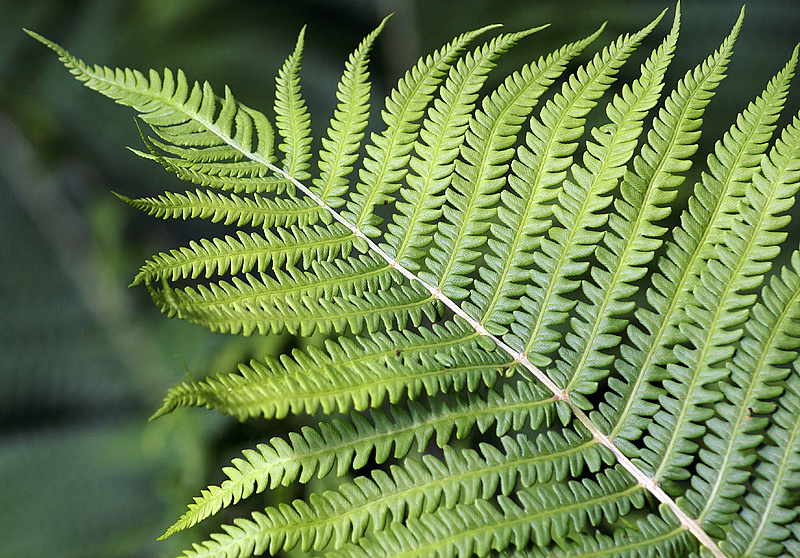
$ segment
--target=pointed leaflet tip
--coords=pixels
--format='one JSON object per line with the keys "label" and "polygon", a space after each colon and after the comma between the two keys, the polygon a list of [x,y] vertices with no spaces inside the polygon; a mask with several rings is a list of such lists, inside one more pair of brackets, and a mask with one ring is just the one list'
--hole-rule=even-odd
{"label": "pointed leaflet tip", "polygon": [[585,40],[587,44],[587,46],[597,38],[604,31],[607,26],[608,22],[607,21],[602,23],[598,29],[592,34],[588,36]]}
{"label": "pointed leaflet tip", "polygon": [[666,14],[669,8],[665,8],[647,27],[646,29],[651,29],[655,27],[663,18]]}
{"label": "pointed leaflet tip", "polygon": [[[148,421],[153,421],[161,417],[171,413],[177,408],[174,404],[165,402],[153,415],[148,418]],[[161,537],[166,538],[169,534],[166,534]],[[163,540],[160,537],[159,540]]]}
{"label": "pointed leaflet tip", "polygon": [[539,26],[530,28],[522,31],[518,33],[518,37],[521,39],[526,37],[532,34],[548,28],[552,24],[548,23]]}
{"label": "pointed leaflet tip", "polygon": [[113,195],[122,201],[129,204],[132,202],[132,199],[128,197],[113,191],[111,191],[112,195]]}
{"label": "pointed leaflet tip", "polygon": [[793,65],[797,63],[798,57],[800,54],[800,43],[798,43],[795,47],[793,51],[792,55],[790,58],[790,62]]}
{"label": "pointed leaflet tip", "polygon": [[394,12],[391,12],[382,19],[380,23],[377,27],[379,29],[383,28],[390,18],[394,16]]}
{"label": "pointed leaflet tip", "polygon": [[489,30],[498,28],[503,27],[503,24],[497,23],[493,24],[490,24],[483,27],[470,32],[476,34],[476,36],[485,32]]}
{"label": "pointed leaflet tip", "polygon": [[681,5],[679,0],[676,5],[675,12],[674,20],[673,21],[673,25],[671,33],[677,35],[680,27],[681,17]]}
{"label": "pointed leaflet tip", "polygon": [[304,39],[307,28],[307,24],[303,25],[300,31],[296,40],[295,52],[302,51],[304,44]]}
{"label": "pointed leaflet tip", "polygon": [[69,60],[74,64],[80,62],[75,58],[65,49],[56,43],[35,32],[23,27],[23,31],[58,54],[60,59],[65,62]]}
{"label": "pointed leaflet tip", "polygon": [[41,35],[33,31],[26,28],[21,29],[30,36],[40,42],[48,46],[51,46],[52,42],[45,38]]}
{"label": "pointed leaflet tip", "polygon": [[734,29],[736,29],[738,35],[738,31],[741,27],[743,23],[745,12],[746,5],[743,5],[740,11],[739,17],[737,19]]}
{"label": "pointed leaflet tip", "polygon": [[62,58],[68,55],[67,51],[59,45],[39,34],[35,32],[25,28],[23,28],[23,31],[58,54],[60,58]]}

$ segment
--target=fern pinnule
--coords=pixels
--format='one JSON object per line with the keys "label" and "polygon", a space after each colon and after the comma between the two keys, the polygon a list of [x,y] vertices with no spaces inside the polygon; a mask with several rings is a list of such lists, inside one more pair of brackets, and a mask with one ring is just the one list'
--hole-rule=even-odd
{"label": "fern pinnule", "polygon": [[[261,272],[258,276],[250,274],[196,287],[176,288],[166,284],[150,288],[155,302],[169,315],[200,324],[213,331],[249,335],[256,331],[261,334],[286,332],[308,335],[318,330],[324,333],[374,331],[381,327],[402,329],[409,323],[418,326],[424,317],[432,322],[438,319],[438,311],[430,294],[419,285],[395,285],[376,295],[366,289],[370,285],[393,280],[382,267],[377,267],[372,255],[364,255],[357,259],[339,260],[329,265],[324,262],[313,262],[311,271],[304,271],[290,266],[283,270],[272,269],[275,279]],[[331,299],[319,297],[327,290]]]}
{"label": "fern pinnule", "polygon": [[600,35],[604,26],[587,38],[567,45],[512,74],[494,91],[482,101],[482,106],[470,117],[469,128],[460,149],[461,160],[456,160],[452,178],[455,188],[447,190],[447,204],[442,205],[442,212],[424,268],[419,274],[422,279],[437,286],[441,292],[455,300],[465,299],[469,292],[464,288],[471,283],[469,276],[475,269],[474,261],[481,255],[476,249],[484,243],[499,194],[505,183],[505,176],[514,153],[512,146],[530,112],[546,90],[564,71],[568,62],[577,56]]}
{"label": "fern pinnule", "polygon": [[171,411],[180,406],[206,406],[243,420],[249,417],[282,418],[288,414],[313,414],[321,409],[326,414],[379,407],[385,400],[395,404],[405,397],[416,399],[423,393],[429,396],[448,391],[466,389],[473,391],[481,385],[492,386],[508,362],[498,352],[485,352],[476,347],[475,340],[441,353],[427,352],[416,354],[412,351],[401,356],[390,343],[407,341],[402,336],[396,335],[372,344],[358,344],[342,338],[336,350],[330,343],[331,354],[311,347],[306,351],[296,351],[279,359],[269,356],[240,365],[238,373],[220,374],[203,381],[182,384],[170,390],[163,406]]}
{"label": "fern pinnule", "polygon": [[[594,391],[611,359],[601,351],[614,347],[619,341],[619,336],[612,335],[622,324],[614,317],[627,311],[621,299],[630,295],[629,282],[636,266],[642,266],[642,245],[636,246],[637,240],[646,234],[651,216],[644,214],[626,230],[619,230],[612,213],[611,230],[603,234],[596,231],[609,217],[601,213],[612,201],[610,194],[624,174],[627,163],[633,155],[642,127],[642,121],[655,104],[663,86],[663,77],[671,61],[677,40],[680,15],[678,10],[670,33],[642,66],[641,75],[622,96],[616,95],[606,110],[612,123],[591,132],[595,141],[587,143],[582,166],[573,163],[571,171],[574,182],[566,179],[553,212],[560,226],[553,226],[542,240],[541,257],[537,259],[536,283],[528,286],[522,305],[525,311],[517,311],[509,340],[527,354],[548,355],[547,347],[555,346],[559,336],[553,328],[565,320],[572,303],[564,298],[564,293],[577,287],[578,283],[570,279],[586,270],[589,265],[579,262],[595,251],[605,270],[592,269],[596,285],[590,288],[586,282],[583,289],[589,303],[577,302],[578,316],[572,323],[576,334],[565,338],[566,355],[549,370],[560,386],[564,385],[575,404],[586,409],[591,408],[581,395]],[[629,240],[628,244],[619,243],[610,250],[595,247],[603,237],[608,246],[616,238]]]}
{"label": "fern pinnule", "polygon": [[[643,306],[636,309],[635,315],[642,328],[630,323],[626,331],[628,339],[621,347],[621,358],[615,359],[614,366],[619,375],[609,378],[609,390],[599,408],[610,420],[609,435],[630,457],[639,453],[628,441],[637,439],[649,423],[656,409],[652,403],[662,391],[654,383],[661,378],[661,367],[671,356],[662,339],[675,334],[668,318],[676,308],[680,308],[678,292],[682,292],[689,277],[687,263],[682,251],[672,258],[659,257],[658,264],[662,274],[655,273],[652,286],[646,294],[653,312]],[[704,112],[724,76],[745,15],[741,12],[731,32],[716,51],[682,78],[665,102],[665,106],[654,119],[647,143],[634,160],[635,172],[626,173],[625,180],[641,191],[653,190],[665,195],[683,182],[682,174],[692,166],[691,154],[696,153]],[[678,244],[667,242],[667,253],[680,249]]]}
{"label": "fern pinnule", "polygon": [[650,514],[645,517],[637,520],[615,532],[613,537],[598,531],[574,544],[564,547],[554,545],[544,548],[535,548],[523,550],[515,549],[500,555],[506,558],[583,558],[587,556],[646,556],[650,553],[663,556],[695,556],[697,545],[685,529],[673,521],[666,521],[657,515]]}
{"label": "fern pinnule", "polygon": [[[698,455],[704,466],[692,480],[693,489],[685,495],[699,511],[697,519],[716,526],[728,524],[735,510],[728,500],[742,494],[756,456],[738,457],[737,452],[755,448],[762,439],[759,431],[766,425],[752,414],[770,414],[775,405],[770,400],[780,393],[772,386],[785,379],[790,371],[776,367],[787,363],[785,354],[776,353],[772,343],[779,342],[796,350],[800,345],[800,340],[782,333],[798,315],[798,309],[793,307],[791,297],[772,314],[764,312],[763,306],[755,306],[751,312],[762,312],[760,317],[753,316],[745,325],[742,318],[751,314],[742,311],[742,307],[749,306],[751,295],[742,294],[757,288],[779,250],[777,244],[785,239],[787,233],[779,232],[791,220],[784,214],[794,203],[794,198],[800,186],[800,117],[795,117],[793,124],[785,129],[768,155],[762,159],[761,167],[746,190],[746,202],[742,203],[739,216],[730,232],[727,247],[717,247],[721,260],[727,267],[740,253],[742,259],[738,273],[729,286],[731,295],[720,297],[725,311],[732,315],[725,322],[726,329],[744,325],[738,334],[757,334],[756,339],[745,337],[731,360],[726,363],[726,376],[720,383],[720,391],[724,398],[714,406],[718,416],[706,422],[710,432],[704,437],[709,450]],[[754,331],[746,326],[760,319],[767,330]],[[763,287],[764,297],[770,298],[778,282]],[[715,340],[712,332],[707,342],[709,349],[713,348]],[[792,272],[785,269],[782,279],[793,279]],[[697,286],[695,292],[698,297],[706,287]],[[691,305],[686,311],[692,316],[695,312]]]}
{"label": "fern pinnule", "polygon": [[[234,161],[228,160],[218,161],[205,154],[199,155],[192,149],[179,148],[142,134],[151,152],[147,153],[137,149],[129,148],[131,152],[145,159],[156,160],[167,170],[182,180],[206,187],[241,194],[270,193],[281,195],[285,193],[287,188],[291,187],[291,181],[283,177],[271,175],[271,169],[265,168],[263,164],[251,161]],[[303,199],[285,200],[298,208],[294,210],[304,217],[308,212],[308,207],[314,207],[313,203]],[[306,219],[311,223],[311,216]],[[170,207],[166,201],[165,206]]]}
{"label": "fern pinnule", "polygon": [[[266,229],[260,233],[237,231],[235,237],[228,235],[224,237],[190,242],[187,246],[156,254],[144,263],[133,280],[132,285],[157,283],[163,280],[175,282],[181,279],[194,279],[202,276],[207,279],[218,276],[256,272],[261,273],[280,268],[294,268],[298,263],[310,268],[313,262],[330,260],[347,254],[340,254],[341,244],[329,237],[327,230],[316,226],[309,226],[303,229],[277,229],[277,234]],[[134,199],[130,205],[138,205]]]}
{"label": "fern pinnule", "polygon": [[[180,147],[160,141],[156,138],[145,136],[140,127],[140,134],[148,149],[147,153],[129,147],[130,151],[143,158],[157,161],[167,170],[182,180],[206,187],[237,193],[264,193],[283,194],[292,186],[291,181],[282,176],[271,175],[273,171],[259,162],[248,160],[219,159],[215,154],[191,148]],[[261,141],[271,146],[273,142],[271,127],[268,133],[261,131],[262,126],[254,116],[256,134],[263,135]],[[295,198],[290,201],[301,209],[315,205],[308,200]],[[272,157],[265,154],[266,160]],[[242,107],[245,113],[249,109]]]}
{"label": "fern pinnule", "polygon": [[[685,340],[674,348],[674,362],[669,364],[671,379],[664,383],[669,393],[660,397],[680,401],[679,405],[663,404],[650,427],[651,435],[658,438],[643,455],[657,478],[680,480],[687,477],[686,467],[697,447],[692,440],[705,432],[704,422],[714,415],[703,405],[716,403],[723,395],[707,386],[724,379],[728,371],[716,364],[733,355],[733,345],[741,335],[740,325],[746,319],[751,297],[738,293],[758,286],[765,270],[754,251],[758,243],[772,244],[778,239],[769,231],[759,234],[756,227],[734,224],[733,199],[737,200],[741,209],[745,192],[744,183],[755,175],[780,113],[796,60],[794,55],[784,69],[770,82],[762,95],[748,107],[715,149],[718,157],[709,156],[709,166],[713,175],[704,174],[704,180],[696,185],[695,194],[689,201],[689,212],[685,213],[683,230],[701,236],[694,251],[694,260],[684,267],[686,273],[699,275],[699,281],[687,280],[692,292],[686,292],[682,308],[672,319]],[[787,209],[777,191],[774,200],[763,199],[757,219],[766,219],[773,212]],[[711,246],[735,241],[736,252],[720,252]],[[723,196],[721,192],[712,193],[711,188],[727,189],[730,195]],[[715,253],[708,261],[701,256],[704,252]],[[722,168],[719,161],[735,161]],[[690,245],[684,245],[684,253],[689,252]]]}
{"label": "fern pinnule", "polygon": [[257,195],[248,196],[226,195],[206,190],[194,190],[182,194],[169,192],[156,197],[133,199],[118,195],[125,202],[149,215],[163,219],[192,219],[197,218],[239,227],[247,226],[266,229],[277,227],[285,228],[293,225],[304,228],[314,224],[306,213],[305,208],[281,198],[272,199]]}
{"label": "fern pinnule", "polygon": [[[369,51],[388,20],[388,16],[382,20],[377,28],[364,38],[356,50],[349,58],[337,89],[338,104],[330,121],[327,137],[322,140],[322,149],[319,154],[319,164],[320,176],[313,181],[318,195],[330,208],[337,208],[345,204],[343,197],[349,190],[349,182],[347,176],[351,173],[354,163],[358,158],[356,153],[363,138],[369,115],[370,84],[367,80],[369,75],[367,69]],[[329,219],[327,212],[321,211],[322,216]]]}
{"label": "fern pinnule", "polygon": [[[287,174],[294,177],[298,180],[307,180],[310,176],[307,170],[311,167],[308,161],[311,157],[311,127],[310,116],[301,93],[299,74],[305,37],[305,25],[299,33],[294,50],[284,63],[278,72],[275,82],[275,98],[274,103],[275,125],[281,139],[278,149],[284,153],[282,168],[286,170]],[[290,191],[294,190],[293,185]]]}
{"label": "fern pinnule", "polygon": [[309,268],[317,261],[329,261],[341,257],[347,257],[350,253],[341,253],[342,246],[337,239],[330,239],[329,228],[311,225],[303,228],[264,230],[258,233],[237,231],[235,237],[228,235],[209,240],[191,241],[187,246],[156,254],[143,264],[133,281],[132,285],[157,283],[164,279],[174,283],[182,279],[209,278],[225,275],[256,272],[261,273],[277,269],[298,267]]}
{"label": "fern pinnule", "polygon": [[528,269],[533,263],[533,254],[538,245],[538,239],[550,224],[550,201],[558,195],[553,186],[563,181],[575,150],[588,112],[613,82],[613,77],[643,38],[649,34],[664,14],[633,36],[621,36],[612,45],[596,55],[591,62],[568,77],[562,87],[562,91],[544,105],[538,118],[531,118],[531,132],[526,137],[526,146],[521,146],[511,167],[507,188],[501,194],[502,205],[498,208],[498,223],[493,223],[488,244],[489,252],[483,256],[487,265],[481,268],[470,298],[461,305],[464,310],[478,319],[491,334],[504,334],[513,319],[513,313],[519,306],[519,301],[529,277]]}

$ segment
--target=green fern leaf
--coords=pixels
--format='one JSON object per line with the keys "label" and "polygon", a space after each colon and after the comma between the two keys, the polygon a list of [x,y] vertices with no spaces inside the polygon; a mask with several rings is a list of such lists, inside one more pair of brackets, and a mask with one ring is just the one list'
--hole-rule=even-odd
{"label": "green fern leaf", "polygon": [[[312,348],[278,359],[270,357],[241,366],[238,373],[221,375],[206,381],[187,383],[173,389],[165,402],[165,408],[173,409],[185,405],[206,405],[243,419],[251,416],[284,417],[290,408],[293,413],[315,413],[320,406],[325,414],[378,407],[387,399],[394,404],[405,394],[414,400],[422,393],[433,395],[453,388],[475,390],[478,385],[492,386],[507,361],[499,353],[481,351],[475,340],[451,347],[445,352],[422,351],[426,344],[449,337],[462,338],[465,328],[454,327],[449,333],[438,327],[430,332],[420,331],[425,336],[392,334],[385,337],[376,336],[369,342],[363,340],[358,344],[345,338],[327,345],[328,352]],[[401,351],[397,347],[410,347]]]}
{"label": "green fern leaf", "polygon": [[[236,224],[237,227],[248,226],[265,228],[284,227],[291,225],[306,227],[314,223],[302,215],[304,208],[298,208],[289,203],[284,202],[279,198],[274,200],[257,195],[245,198],[234,195],[228,196],[211,191],[199,190],[182,194],[169,193],[153,198],[146,198],[134,200],[120,196],[123,201],[155,217],[164,219],[173,218],[187,219],[192,218],[208,219],[214,222],[221,222],[226,225]],[[297,213],[299,217],[293,218],[292,213]]]}
{"label": "green fern leaf", "polygon": [[546,550],[535,548],[529,552],[516,549],[507,553],[508,558],[542,557],[577,558],[588,556],[627,556],[642,557],[650,555],[671,556],[695,556],[696,544],[684,529],[672,522],[666,522],[655,515],[650,515],[633,524],[616,532],[613,537],[598,532],[588,537],[584,537],[579,544],[565,547],[551,547]]}
{"label": "green fern leaf", "polygon": [[488,86],[490,72],[504,52],[545,26],[469,44],[494,26],[466,33],[416,63],[386,96],[380,131],[366,135],[370,112],[369,56],[386,18],[358,45],[343,67],[335,108],[318,154],[312,152],[311,118],[299,86],[305,27],[275,80],[274,127],[266,116],[237,102],[227,87],[219,97],[208,83],[191,83],[182,72],[141,72],[88,65],[35,33],[86,86],[136,110],[152,131],[139,154],[198,187],[194,190],[123,201],[159,219],[207,219],[232,231],[153,256],[136,274],[163,312],[223,333],[336,333],[319,345],[252,360],[231,371],[172,387],[154,418],[188,406],[208,407],[241,420],[305,415],[313,424],[293,427],[231,460],[223,481],[202,491],[163,536],[187,529],[247,498],[281,486],[308,485],[299,499],[280,501],[270,495],[267,508],[237,519],[184,553],[188,557],[242,558],[265,553],[325,552],[334,557],[433,556],[441,558],[503,556],[782,556],[800,552],[797,482],[800,466],[800,249],[778,265],[800,179],[800,114],[773,139],[799,50],[716,144],[693,191],[678,195],[696,154],[704,112],[724,76],[742,25],[743,11],[720,48],[661,96],[677,44],[681,13],[678,5],[670,32],[643,60],[636,78],[615,83],[664,14],[635,34],[623,34],[583,62],[574,62],[604,30],[557,49]]}
{"label": "green fern leaf", "polygon": [[[627,443],[628,440],[638,440],[657,409],[648,403],[662,393],[654,387],[653,380],[660,379],[660,367],[672,356],[663,338],[673,332],[668,318],[676,308],[680,308],[680,299],[676,294],[689,279],[687,260],[672,257],[659,259],[659,267],[664,275],[655,275],[647,296],[654,313],[643,307],[636,310],[636,317],[646,330],[642,330],[632,324],[626,330],[631,342],[621,348],[622,358],[613,362],[623,380],[613,377],[609,381],[610,390],[606,394],[607,404],[600,405],[603,416],[616,415],[608,434],[630,456],[638,455],[638,450]],[[637,173],[629,173],[626,178],[642,192],[653,187],[665,192],[679,186],[682,181],[680,173],[688,170],[692,163],[690,157],[697,149],[703,114],[718,85],[722,80],[742,23],[742,13],[738,22],[717,51],[695,68],[687,73],[666,101],[665,108],[654,120],[647,145],[633,163]],[[671,255],[675,245],[668,244],[667,252]]]}
{"label": "green fern leaf", "polygon": [[[777,280],[763,290],[764,302],[775,303],[776,288],[781,289],[780,297],[789,295],[783,306],[777,306],[772,313],[760,305],[753,307],[753,319],[747,322],[750,335],[742,340],[741,348],[726,367],[731,376],[720,386],[725,399],[715,406],[721,418],[710,421],[709,428],[713,431],[705,438],[719,448],[701,454],[700,459],[710,468],[696,477],[696,489],[685,496],[699,509],[698,519],[723,526],[730,521],[732,513],[729,500],[742,494],[741,488],[750,475],[747,465],[752,465],[755,459],[748,459],[740,464],[732,461],[736,450],[753,448],[762,440],[757,431],[764,427],[764,419],[753,418],[753,413],[769,415],[774,409],[772,398],[779,394],[772,386],[786,379],[789,372],[776,367],[786,363],[785,349],[798,349],[800,343],[782,332],[791,324],[798,309],[797,292],[791,290],[794,278],[791,271],[785,269],[782,278],[791,281],[788,285]],[[769,264],[772,255],[777,255],[777,243],[785,239],[785,233],[774,232],[788,222],[788,217],[776,217],[792,205],[794,197],[800,187],[800,144],[799,121],[796,117],[793,125],[785,130],[768,157],[762,160],[761,170],[747,190],[748,208],[742,207],[742,218],[732,230],[751,236],[751,242],[757,246],[758,260],[743,263],[748,267],[740,271],[748,281],[742,290],[748,290]],[[734,254],[725,254],[720,246],[719,254],[729,261]],[[727,323],[733,326],[737,323],[731,318]],[[781,343],[782,347],[775,347],[773,343]],[[739,251],[748,255],[747,248]],[[754,330],[760,322],[761,328]]]}
{"label": "green fern leaf", "polygon": [[508,162],[513,156],[512,144],[526,118],[548,86],[563,72],[568,61],[581,53],[601,33],[602,29],[581,41],[570,44],[539,60],[535,66],[529,65],[509,76],[502,85],[486,98],[481,109],[477,110],[469,124],[469,130],[461,147],[461,154],[467,164],[460,165],[457,159],[452,178],[457,187],[447,191],[447,205],[442,205],[442,213],[426,265],[427,269],[420,272],[420,277],[431,284],[436,284],[444,294],[454,299],[465,299],[468,293],[464,288],[470,283],[466,276],[474,271],[474,266],[469,263],[481,255],[476,250],[483,242],[499,191],[504,185]]}
{"label": "green fern leaf", "polygon": [[[712,417],[699,406],[720,399],[718,392],[709,391],[705,386],[726,378],[726,370],[714,365],[732,356],[734,343],[742,332],[737,328],[747,317],[748,296],[742,296],[739,292],[757,287],[768,266],[758,261],[766,251],[756,249],[759,242],[767,246],[777,241],[768,224],[766,231],[758,235],[758,223],[735,225],[729,209],[722,207],[719,201],[741,200],[745,192],[711,196],[708,187],[734,188],[754,175],[783,103],[796,58],[787,66],[769,85],[762,96],[742,115],[742,126],[735,125],[716,149],[718,158],[708,158],[711,168],[721,179],[707,175],[706,183],[699,183],[689,206],[693,215],[718,215],[720,220],[708,220],[707,237],[698,246],[700,258],[695,260],[703,269],[686,304],[686,313],[679,316],[680,331],[694,346],[677,345],[674,351],[676,362],[668,368],[673,379],[668,385],[670,397],[678,397],[681,403],[672,413],[664,411],[651,426],[651,432],[660,437],[660,442],[650,447],[659,449],[644,458],[654,466],[654,477],[679,480],[686,477],[687,453],[693,453],[694,444],[691,439],[703,433],[702,423]],[[762,220],[789,207],[781,199],[783,192],[773,192],[774,200],[762,199],[758,212],[749,219]],[[719,253],[709,261],[701,259],[704,248],[710,252],[713,245],[732,243],[730,253]],[[729,167],[718,166],[717,161],[734,158],[739,163]],[[732,235],[725,233],[728,227],[735,231]],[[661,435],[665,427],[669,433],[666,437]],[[677,386],[678,378],[684,381]],[[711,199],[718,203],[709,204]]]}
{"label": "green fern leaf", "polygon": [[[383,463],[390,457],[401,458],[408,454],[413,444],[420,449],[425,448],[433,436],[438,447],[444,447],[454,432],[457,438],[464,439],[475,426],[482,434],[493,429],[498,437],[527,426],[533,429],[552,424],[552,416],[546,399],[539,391],[521,383],[515,388],[506,385],[501,393],[491,390],[486,398],[472,394],[466,399],[456,398],[450,403],[442,399],[432,399],[430,409],[414,403],[406,409],[395,405],[387,415],[375,410],[367,418],[357,413],[351,414],[351,422],[335,421],[320,424],[320,432],[307,428],[289,435],[288,442],[276,437],[270,445],[260,445],[257,452],[247,451],[225,471],[229,478],[218,487],[211,487],[195,500],[186,514],[168,530],[167,535],[188,527],[217,512],[223,506],[282,483],[298,480],[305,483],[315,475],[321,478],[332,472],[335,463],[337,476],[342,476],[350,468],[362,468],[373,451],[376,462]],[[539,475],[549,477],[554,466],[564,467],[568,460],[571,471],[579,471],[592,452],[600,450],[583,443],[567,430],[561,436],[551,433],[538,437],[535,442],[540,451],[562,447],[567,460],[548,459],[536,464]],[[187,394],[182,393],[169,399],[159,414],[173,410],[168,406]],[[597,464],[597,457],[590,460]]]}
{"label": "green fern leaf", "polygon": [[[202,186],[241,193],[252,193],[265,192],[284,193],[291,183],[288,179],[276,176],[270,176],[271,169],[265,168],[263,164],[251,161],[237,161],[225,160],[219,161],[205,153],[177,147],[146,136],[139,130],[148,148],[148,153],[133,149],[129,150],[143,158],[157,161],[167,170],[185,181],[194,183]],[[266,136],[265,142],[273,143],[271,127],[268,132],[264,131],[256,132],[262,137]],[[314,206],[307,200],[295,199],[294,202],[299,206]]]}
{"label": "green fern leaf", "polygon": [[[368,61],[368,53],[372,44],[383,28],[388,18],[385,18],[375,30],[366,37],[349,59],[338,87],[339,104],[330,122],[327,138],[323,139],[323,147],[319,155],[320,178],[314,181],[321,199],[330,207],[337,208],[345,204],[344,195],[348,191],[349,185],[347,178],[357,157],[356,152],[360,146],[368,119],[369,97],[370,86],[367,80],[368,74],[366,68]],[[330,214],[324,213],[327,218]]]}
{"label": "green fern leaf", "polygon": [[299,74],[304,44],[305,26],[299,34],[294,51],[287,59],[276,77],[276,81],[274,109],[276,116],[275,124],[282,139],[279,149],[284,153],[283,167],[289,176],[293,176],[300,180],[306,180],[310,176],[307,170],[310,166],[308,161],[311,157],[311,130],[310,117],[300,91]]}
{"label": "green fern leaf", "polygon": [[299,263],[306,267],[319,260],[327,261],[339,256],[341,247],[335,240],[331,240],[326,229],[310,225],[304,228],[277,229],[277,234],[265,229],[261,234],[237,231],[236,238],[229,236],[196,242],[191,242],[188,246],[155,255],[143,265],[132,284],[149,284],[163,280],[174,281],[189,278],[223,276],[228,273],[266,272],[273,268],[294,267]]}

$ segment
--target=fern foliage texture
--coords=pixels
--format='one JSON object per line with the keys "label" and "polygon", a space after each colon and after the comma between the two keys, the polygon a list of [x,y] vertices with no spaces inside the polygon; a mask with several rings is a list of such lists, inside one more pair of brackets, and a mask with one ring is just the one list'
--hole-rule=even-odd
{"label": "fern foliage texture", "polygon": [[[272,118],[236,101],[230,90],[190,81],[181,71],[148,72],[92,66],[36,34],[83,84],[139,112],[145,148],[137,152],[191,184],[188,191],[123,201],[159,219],[209,219],[229,231],[151,257],[135,277],[165,314],[229,334],[327,334],[325,341],[282,355],[259,358],[200,381],[171,388],[157,417],[187,406],[208,407],[239,419],[305,416],[309,425],[245,450],[224,469],[225,480],[202,491],[164,537],[192,526],[255,494],[321,479],[288,501],[269,495],[265,508],[223,524],[218,533],[184,552],[188,558],[317,553],[338,557],[655,556],[775,557],[800,555],[800,250],[786,242],[792,206],[800,184],[800,115],[781,115],[798,58],[797,50],[706,155],[697,152],[705,112],[726,72],[744,14],[714,52],[672,84],[665,77],[678,45],[680,5],[661,41],[651,39],[664,14],[639,31],[608,40],[603,27],[499,78],[490,73],[506,51],[534,41],[543,28],[500,34],[493,25],[464,34],[421,59],[402,76],[370,120],[369,59],[386,19],[360,43],[345,63],[326,134],[315,140],[300,80],[305,29],[276,77]],[[620,84],[621,69],[628,64],[632,78]]]}

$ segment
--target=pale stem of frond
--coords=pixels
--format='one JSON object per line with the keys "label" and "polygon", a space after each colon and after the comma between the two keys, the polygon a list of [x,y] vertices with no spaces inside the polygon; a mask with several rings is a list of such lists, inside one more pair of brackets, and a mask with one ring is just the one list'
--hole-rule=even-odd
{"label": "pale stem of frond", "polygon": [[432,297],[439,301],[468,323],[479,335],[488,337],[501,349],[511,356],[515,362],[521,365],[552,392],[554,401],[562,401],[569,405],[572,412],[593,436],[596,441],[610,450],[624,469],[632,475],[640,486],[647,490],[674,513],[683,528],[689,531],[717,558],[727,558],[725,554],[702,528],[700,524],[680,509],[675,501],[659,487],[655,481],[639,468],[592,422],[587,413],[572,402],[567,392],[559,387],[541,370],[529,361],[526,354],[518,352],[494,335],[486,331],[484,325],[462,310],[455,302],[445,295],[439,289],[423,280],[386,253],[357,227],[348,221],[307,187],[288,173],[254,154],[252,154],[273,171],[283,176],[294,184],[296,188],[312,199],[323,209],[329,212],[333,218],[351,231],[353,235],[363,240],[371,250],[385,260],[389,267],[396,270],[411,281],[416,282],[428,290]]}
{"label": "pale stem of frond", "polygon": [[[261,155],[244,148],[237,140],[221,130],[213,120],[207,119],[199,113],[189,115],[224,142],[254,162],[262,165],[286,179],[349,230],[355,236],[363,240],[369,249],[386,261],[389,267],[395,269],[408,279],[421,285],[429,292],[432,298],[439,301],[468,323],[478,335],[489,337],[501,349],[513,358],[514,362],[521,365],[552,392],[554,402],[562,401],[568,405],[573,413],[592,435],[596,441],[610,450],[624,469],[630,473],[641,487],[649,491],[659,501],[669,507],[682,526],[693,534],[701,544],[707,548],[715,558],[728,558],[702,528],[700,524],[680,509],[674,500],[659,487],[653,478],[649,477],[615,446],[612,440],[607,436],[593,423],[588,414],[572,402],[567,391],[559,387],[543,372],[529,361],[527,355],[514,349],[497,337],[486,330],[483,324],[466,313],[451,299],[442,293],[440,289],[428,283],[403,266],[395,259],[382,250],[376,243],[365,235],[357,226],[349,222],[332,207],[287,171],[277,167]],[[33,33],[28,32],[58,52],[63,60],[66,55],[64,51]],[[98,75],[93,75],[86,69],[86,74],[101,82],[116,86],[113,81]],[[67,59],[76,68],[81,69],[77,62]],[[184,108],[176,106],[176,110]]]}
{"label": "pale stem of frond", "polygon": [[286,171],[276,166],[260,155],[244,149],[216,127],[214,123],[198,119],[211,131],[227,144],[243,153],[253,161],[264,165],[274,172],[284,177],[327,212],[337,221],[351,231],[353,235],[363,240],[371,250],[385,260],[389,267],[396,270],[411,281],[416,282],[428,290],[432,297],[439,301],[468,323],[479,335],[488,337],[501,349],[513,358],[515,363],[520,364],[552,392],[554,401],[562,401],[569,405],[572,412],[593,436],[596,441],[609,449],[620,463],[636,480],[639,485],[654,495],[659,501],[668,506],[678,519],[681,525],[695,536],[701,544],[707,547],[715,558],[728,558],[702,528],[699,523],[690,517],[677,506],[676,502],[659,487],[656,482],[634,464],[614,444],[592,421],[586,413],[571,401],[568,393],[559,387],[544,373],[529,361],[526,354],[518,352],[493,334],[487,332],[483,324],[467,314],[457,304],[438,289],[423,280],[386,253],[357,227],[348,221],[305,185]]}

